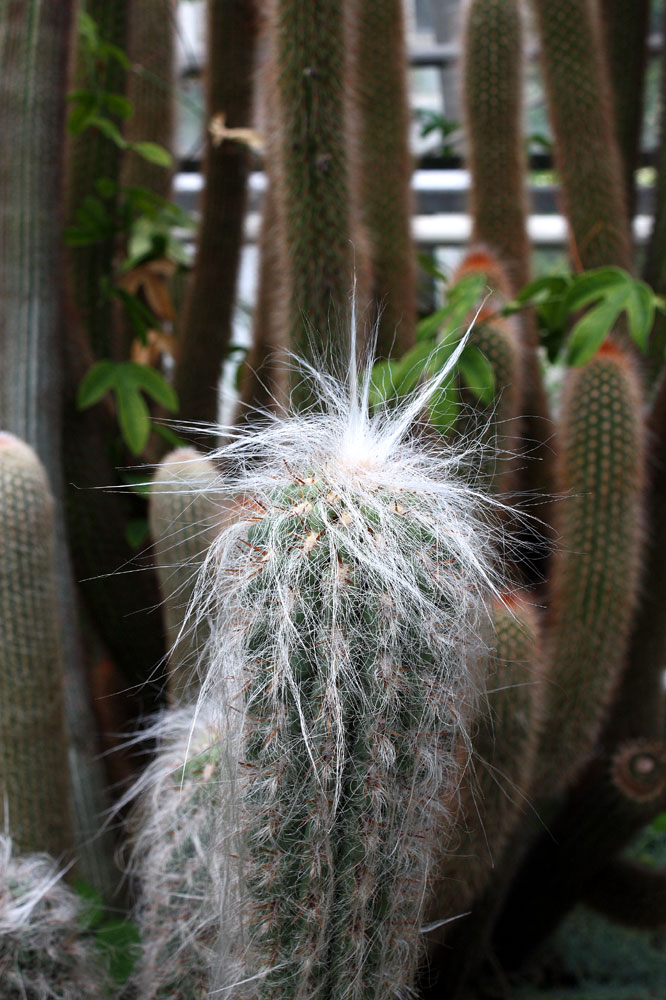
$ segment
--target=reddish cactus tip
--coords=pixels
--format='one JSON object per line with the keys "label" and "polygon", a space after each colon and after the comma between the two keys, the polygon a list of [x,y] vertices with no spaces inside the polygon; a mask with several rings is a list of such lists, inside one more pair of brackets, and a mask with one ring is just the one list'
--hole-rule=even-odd
{"label": "reddish cactus tip", "polygon": [[612,357],[624,361],[628,360],[626,352],[621,345],[610,336],[607,336],[597,351],[595,357]]}

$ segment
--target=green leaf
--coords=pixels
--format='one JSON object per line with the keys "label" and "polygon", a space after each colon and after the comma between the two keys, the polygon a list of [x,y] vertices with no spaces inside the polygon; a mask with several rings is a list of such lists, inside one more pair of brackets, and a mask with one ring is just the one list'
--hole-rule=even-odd
{"label": "green leaf", "polygon": [[133,113],[133,107],[132,102],[123,95],[114,93],[103,92],[100,96],[100,101],[106,108],[109,113],[123,120],[127,120],[131,118]]}
{"label": "green leaf", "polygon": [[571,275],[555,274],[542,276],[527,284],[516,294],[515,299],[518,303],[537,305],[555,297],[560,298],[567,290],[571,282]]}
{"label": "green leaf", "polygon": [[433,352],[433,345],[429,342],[418,343],[405,354],[395,365],[392,371],[395,393],[399,396],[403,396],[414,390],[425,373]]}
{"label": "green leaf", "polygon": [[492,367],[479,348],[469,343],[463,351],[458,362],[458,368],[461,376],[469,391],[486,405],[491,405],[495,395],[495,375]]}
{"label": "green leaf", "polygon": [[130,519],[127,523],[125,529],[125,536],[129,546],[136,551],[147,542],[149,535],[149,523],[146,517]]}
{"label": "green leaf", "polygon": [[419,321],[416,328],[416,341],[421,342],[426,340],[431,341],[435,338],[438,332],[445,322],[449,314],[448,308],[444,307]]}
{"label": "green leaf", "polygon": [[81,134],[91,123],[97,115],[99,109],[97,100],[94,94],[88,93],[76,92],[82,96],[75,97],[71,94],[68,99],[76,99],[76,105],[69,114],[67,121],[67,128],[69,133],[73,135]]}
{"label": "green leaf", "polygon": [[79,34],[86,45],[91,52],[95,51],[99,44],[99,37],[97,25],[93,18],[84,11],[80,10],[78,14],[77,23],[77,29]]}
{"label": "green leaf", "polygon": [[101,177],[96,179],[95,183],[95,187],[99,195],[104,199],[108,199],[114,197],[118,189],[117,183],[112,179],[108,177]]}
{"label": "green leaf", "polygon": [[656,297],[650,287],[642,281],[632,280],[630,294],[626,306],[630,333],[637,345],[645,354],[648,350],[649,336],[653,324],[656,305]]}
{"label": "green leaf", "polygon": [[179,407],[179,401],[175,390],[166,380],[163,375],[152,367],[134,362],[126,362],[124,366],[128,379],[141,388],[158,403],[170,411],[177,411]]}
{"label": "green leaf", "polygon": [[576,311],[598,299],[606,297],[619,288],[626,288],[629,275],[618,267],[610,266],[587,271],[574,277],[566,296],[566,308],[569,313]]}
{"label": "green leaf", "polygon": [[116,61],[124,70],[129,70],[131,66],[129,59],[125,52],[117,46],[108,42],[101,42],[98,49],[98,55],[105,61]]}
{"label": "green leaf", "polygon": [[436,265],[434,260],[430,254],[424,253],[419,253],[417,256],[418,263],[421,269],[432,276],[442,281],[446,284],[449,284],[449,279]]}
{"label": "green leaf", "polygon": [[139,142],[133,142],[129,144],[129,148],[150,163],[167,168],[171,167],[173,162],[173,158],[169,152],[163,147],[154,142],[143,141]]}
{"label": "green leaf", "polygon": [[570,335],[567,350],[566,363],[571,366],[580,366],[592,358],[607,336],[621,311],[624,299],[624,292],[620,289],[607,297],[594,307],[588,310],[574,326]]}
{"label": "green leaf", "polygon": [[95,127],[119,148],[124,149],[128,147],[128,143],[124,138],[115,123],[109,119],[96,114],[88,123],[90,127]]}
{"label": "green leaf", "polygon": [[82,901],[82,907],[79,919],[79,924],[83,930],[90,930],[100,923],[104,915],[104,904],[101,894],[90,884],[82,880],[76,880],[73,888]]}
{"label": "green leaf", "polygon": [[95,943],[106,963],[112,978],[118,985],[123,985],[129,979],[140,953],[140,945],[141,941],[139,929],[136,925],[128,921],[120,920],[114,920],[105,923],[99,927],[95,935]]}
{"label": "green leaf", "polygon": [[151,432],[151,419],[147,404],[137,386],[130,381],[120,381],[116,384],[115,392],[118,420],[123,439],[134,455],[139,456],[146,446]]}
{"label": "green leaf", "polygon": [[103,360],[95,363],[88,371],[79,385],[77,391],[77,407],[82,410],[88,408],[96,403],[109,391],[115,387],[119,365],[115,362],[108,360]]}
{"label": "green leaf", "polygon": [[428,407],[430,420],[434,427],[442,434],[448,433],[454,425],[458,417],[460,411],[459,392],[451,380],[436,391],[431,399]]}
{"label": "green leaf", "polygon": [[118,286],[114,286],[111,294],[122,301],[127,316],[141,342],[145,345],[147,338],[147,334],[150,329],[159,327],[159,322],[150,309],[135,296],[125,289]]}

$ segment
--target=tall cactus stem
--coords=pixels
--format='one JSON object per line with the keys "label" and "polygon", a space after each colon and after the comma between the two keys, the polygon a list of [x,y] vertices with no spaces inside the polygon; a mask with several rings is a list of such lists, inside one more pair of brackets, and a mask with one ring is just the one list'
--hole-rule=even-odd
{"label": "tall cactus stem", "polygon": [[631,219],[634,210],[636,193],[634,175],[639,162],[645,75],[647,60],[647,37],[649,24],[650,0],[601,0],[600,10],[605,39],[605,48],[610,75],[613,103],[615,131],[622,157],[626,205]]}
{"label": "tall cactus stem", "polygon": [[32,450],[13,436],[0,434],[0,507],[3,530],[0,539],[0,605],[3,617],[0,663],[0,799],[5,801],[3,824],[21,851],[47,851],[55,857],[66,855],[72,848],[69,777],[64,714],[64,672],[55,584],[55,558],[53,528],[53,501],[44,470]]}
{"label": "tall cactus stem", "polygon": [[[245,211],[249,150],[242,144],[228,139],[218,144],[208,132],[204,170],[205,184],[202,205],[202,218],[197,257],[180,330],[175,379],[180,405],[180,416],[186,420],[215,422],[218,415],[218,382],[230,342]],[[209,0],[207,93],[206,104],[209,120],[222,113],[227,127],[248,127],[252,111],[252,85],[258,13],[253,0]]]}
{"label": "tall cactus stem", "polygon": [[[131,67],[127,79],[127,96],[132,106],[132,115],[125,126],[125,138],[129,141],[152,141],[172,152],[174,119],[175,61],[174,45],[176,12],[173,0],[135,0],[130,4],[128,28],[128,51]],[[124,185],[144,187],[164,198],[168,198],[171,187],[171,171],[131,153],[123,158],[122,181]]]}
{"label": "tall cactus stem", "polygon": [[597,4],[584,0],[531,0],[536,16],[549,112],[555,140],[555,161],[560,176],[565,211],[570,225],[576,258],[585,269],[611,264],[632,270],[632,241],[624,190],[621,156],[614,130],[610,90],[603,50],[603,42]]}
{"label": "tall cactus stem", "polygon": [[[268,152],[275,171],[276,197],[279,213],[280,255],[285,283],[283,325],[288,343],[298,356],[319,362],[313,355],[314,338],[328,363],[333,357],[346,357],[346,348],[340,351],[340,342],[346,343],[349,324],[354,257],[349,201],[350,188],[345,107],[346,53],[343,7],[337,0],[322,0],[314,5],[297,0],[272,0],[269,6],[268,44],[269,48],[272,122],[267,134]],[[298,375],[295,381],[296,400],[302,404],[313,398]]]}
{"label": "tall cactus stem", "polygon": [[563,408],[560,463],[559,540],[553,568],[547,667],[551,683],[542,758],[548,776],[543,789],[563,788],[585,761],[596,744],[620,676],[637,599],[642,544],[643,440],[640,385],[629,358],[608,339],[593,359],[584,366],[569,371]]}
{"label": "tall cactus stem", "polygon": [[377,323],[377,357],[400,357],[413,343],[416,314],[415,283],[416,252],[411,237],[411,197],[410,182],[412,166],[408,140],[409,113],[407,95],[407,67],[404,28],[405,11],[401,0],[363,0],[351,7],[351,49],[355,55],[353,82],[356,143],[354,187],[358,187],[358,200],[369,243],[373,306],[370,321]]}

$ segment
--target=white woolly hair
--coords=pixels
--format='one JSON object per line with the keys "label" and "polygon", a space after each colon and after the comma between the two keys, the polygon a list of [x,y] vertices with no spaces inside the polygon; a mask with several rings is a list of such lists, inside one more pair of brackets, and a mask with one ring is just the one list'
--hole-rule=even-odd
{"label": "white woolly hair", "polygon": [[52,858],[45,854],[14,855],[11,838],[0,834],[0,996],[5,1000],[96,1000],[106,995],[106,978],[90,937],[81,929],[83,902],[62,880],[63,872]]}
{"label": "white woolly hair", "polygon": [[233,798],[223,786],[223,774],[229,775],[229,762],[221,758],[227,747],[217,735],[218,713],[192,705],[167,712],[143,735],[159,744],[156,756],[117,808],[122,810],[133,798],[137,801],[129,821],[131,848],[128,869],[137,877],[141,891],[135,917],[140,928],[143,947],[132,981],[141,1000],[164,998],[186,998],[190,1000],[207,997],[211,972],[217,961],[220,914],[230,905],[225,898],[225,849],[219,842],[219,829],[233,830],[238,822],[232,815],[222,817],[222,810],[233,807]]}
{"label": "white woolly hair", "polygon": [[[200,662],[201,684],[196,720],[175,712],[165,720],[166,749],[142,782],[152,799],[136,850],[142,879],[149,892],[159,880],[158,852],[185,838],[193,871],[177,873],[186,885],[202,876],[213,880],[212,888],[194,893],[207,901],[183,921],[182,949],[215,921],[208,900],[217,901],[219,938],[210,981],[211,995],[246,998],[335,996],[339,1000],[410,996],[420,952],[419,927],[425,897],[450,833],[457,806],[457,788],[471,751],[469,729],[481,689],[482,633],[489,598],[505,588],[496,556],[501,549],[500,502],[484,495],[468,479],[479,463],[476,442],[454,449],[419,426],[418,419],[448,377],[466,342],[465,336],[442,371],[399,404],[370,412],[370,363],[358,370],[352,337],[350,369],[341,377],[307,368],[320,402],[307,411],[270,419],[265,427],[240,431],[212,455],[226,470],[214,488],[218,498],[235,497],[239,515],[213,542],[196,586],[185,629],[209,623],[210,637]],[[220,762],[212,796],[205,799],[186,785],[164,792],[175,767],[200,745],[200,730],[217,735]],[[200,810],[217,809],[216,830],[200,845],[193,830],[209,828]],[[174,921],[182,908],[176,891]]]}

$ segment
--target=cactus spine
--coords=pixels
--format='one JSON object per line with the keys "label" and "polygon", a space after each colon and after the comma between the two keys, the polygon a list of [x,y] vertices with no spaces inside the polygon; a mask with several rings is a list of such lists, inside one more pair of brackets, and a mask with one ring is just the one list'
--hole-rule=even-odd
{"label": "cactus spine", "polygon": [[57,857],[70,851],[72,844],[69,779],[63,703],[64,674],[55,586],[55,562],[53,542],[53,502],[44,470],[32,450],[10,434],[0,434],[0,507],[3,529],[0,539],[0,607],[4,616],[0,651],[0,801],[5,800],[3,827],[9,830],[21,851],[47,851]]}
{"label": "cactus spine", "polygon": [[577,261],[587,268],[613,264],[632,270],[631,234],[624,194],[621,159],[613,127],[610,87],[603,60],[602,41],[597,6],[586,0],[533,0],[542,50],[542,60],[549,110],[555,141],[555,156],[562,186],[563,198]]}
{"label": "cactus spine", "polygon": [[548,670],[551,680],[546,737],[541,753],[549,775],[544,789],[562,788],[572,778],[595,744],[623,665],[636,598],[641,552],[643,463],[643,435],[641,423],[641,391],[632,366],[620,348],[608,340],[591,361],[581,368],[570,370],[563,409],[560,480],[564,498],[559,502],[560,540],[552,574],[553,597]]}
{"label": "cactus spine", "polygon": [[[268,134],[268,152],[273,166],[279,218],[281,264],[286,281],[283,325],[287,340],[298,357],[312,358],[312,331],[324,346],[320,350],[329,358],[335,355],[349,327],[349,301],[353,275],[345,103],[346,62],[343,6],[336,0],[322,0],[314,5],[299,0],[272,0],[269,6],[268,44],[271,63],[271,102],[276,125]],[[311,397],[297,377],[296,395],[301,404]]]}
{"label": "cactus spine", "polygon": [[412,168],[408,140],[409,112],[407,98],[407,73],[404,31],[404,12],[401,0],[362,0],[351,8],[354,25],[351,46],[356,55],[354,82],[358,134],[357,171],[358,199],[369,240],[372,273],[373,319],[378,316],[377,357],[400,356],[413,344],[416,306],[415,299],[415,250],[411,237],[411,211],[410,180]]}

